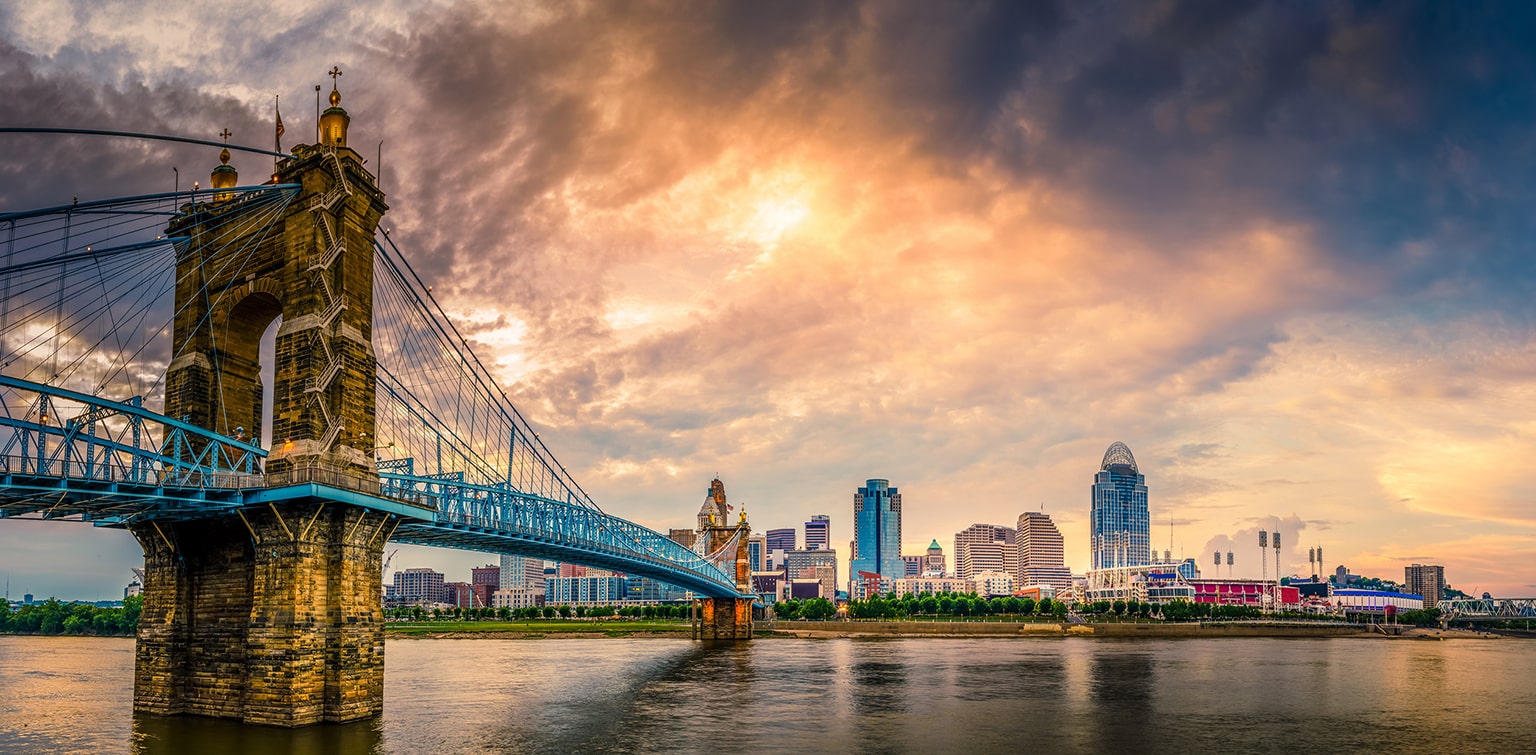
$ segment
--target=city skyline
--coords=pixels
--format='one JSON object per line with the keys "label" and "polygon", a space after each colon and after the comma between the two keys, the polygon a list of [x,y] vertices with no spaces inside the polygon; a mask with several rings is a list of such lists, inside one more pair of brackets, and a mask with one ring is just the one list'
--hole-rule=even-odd
{"label": "city skyline", "polygon": [[[603,509],[659,529],[694,526],[701,483],[720,473],[759,530],[829,514],[839,557],[853,534],[846,493],[866,478],[889,477],[904,493],[904,555],[977,521],[1005,525],[1045,502],[1076,572],[1087,567],[1087,476],[1108,442],[1128,442],[1148,476],[1151,547],[1194,559],[1233,550],[1238,576],[1257,576],[1256,531],[1282,531],[1284,570],[1304,571],[1308,547],[1326,545],[1331,567],[1388,578],[1412,563],[1442,564],[1455,587],[1511,595],[1536,594],[1536,533],[1525,454],[1536,442],[1536,297],[1524,226],[1533,62],[1518,9],[1344,4],[1326,14],[1296,5],[921,5],[387,6],[363,15],[338,6],[289,4],[232,12],[108,2],[62,8],[0,2],[0,125],[108,128],[271,145],[273,94],[282,94],[286,148],[312,134],[311,88],[339,64],[355,141],[377,164],[391,210],[385,223],[522,413]],[[216,149],[91,138],[4,135],[0,211],[162,191],[202,179],[219,163]],[[0,565],[15,593],[110,598],[141,559],[131,536],[78,524],[9,521],[0,528]],[[398,562],[462,573],[484,555],[404,547]],[[265,175],[265,158],[233,158],[247,181]]]}

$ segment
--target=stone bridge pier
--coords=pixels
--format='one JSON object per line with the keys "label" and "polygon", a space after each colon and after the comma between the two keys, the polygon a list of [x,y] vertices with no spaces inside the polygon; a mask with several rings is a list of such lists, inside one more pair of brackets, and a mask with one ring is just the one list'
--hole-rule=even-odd
{"label": "stone bridge pier", "polygon": [[137,639],[134,695],[136,712],[165,715],[190,714],[235,719],[251,724],[293,727],[325,722],[345,722],[377,715],[382,711],[384,655],[381,567],[383,546],[399,518],[385,513],[322,500],[247,507],[234,516],[179,522],[153,522],[130,527],[145,552],[144,606]]}
{"label": "stone bridge pier", "polygon": [[[753,607],[756,598],[735,596],[719,598],[696,598],[691,611],[693,640],[751,640],[754,632]],[[715,496],[718,514],[710,516],[701,527],[699,536],[706,538],[707,552],[714,553],[735,541],[734,576],[738,592],[745,594],[751,591],[749,548],[748,539],[751,533],[744,509],[737,526],[723,526],[716,523],[724,520],[725,500],[723,488],[718,479],[714,482],[719,488]]]}
{"label": "stone bridge pier", "polygon": [[[381,711],[384,661],[381,553],[397,521],[394,515],[353,505],[325,491],[377,485],[375,391],[377,364],[372,345],[374,236],[387,205],[363,159],[346,145],[350,118],[334,85],[329,109],[319,116],[320,143],[297,146],[275,166],[272,183],[297,186],[297,194],[275,217],[243,215],[238,174],[226,149],[209,179],[213,191],[182,207],[166,230],[177,242],[173,354],[166,378],[166,414],[222,435],[260,440],[269,415],[272,445],[260,480],[244,493],[245,507],[204,517],[142,520],[129,526],[145,553],[144,610],[139,624],[135,679],[135,710],[155,714],[196,714],[279,726],[348,721],[375,715]],[[260,358],[262,335],[277,320],[270,406],[264,406]]]}

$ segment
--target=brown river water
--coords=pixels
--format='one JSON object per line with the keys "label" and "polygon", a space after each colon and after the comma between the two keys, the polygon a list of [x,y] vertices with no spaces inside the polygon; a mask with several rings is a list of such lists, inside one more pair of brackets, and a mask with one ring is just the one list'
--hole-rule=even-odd
{"label": "brown river water", "polygon": [[1131,640],[1077,638],[765,639],[721,648],[680,639],[405,639],[388,641],[384,715],[372,721],[285,731],[199,718],[135,716],[132,711],[133,642],[124,638],[0,637],[0,753],[343,753],[828,752],[846,753],[1057,752],[1536,752],[1536,640],[1251,639],[1247,638]]}

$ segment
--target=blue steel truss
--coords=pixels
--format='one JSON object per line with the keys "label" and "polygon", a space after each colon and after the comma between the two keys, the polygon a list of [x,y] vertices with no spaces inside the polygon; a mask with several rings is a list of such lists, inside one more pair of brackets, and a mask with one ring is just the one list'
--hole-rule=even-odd
{"label": "blue steel truss", "polygon": [[266,477],[264,449],[144,409],[140,398],[119,402],[0,374],[0,518],[77,519],[108,527],[123,527],[136,521],[184,520],[230,513],[240,508],[296,499],[331,500],[378,510],[401,517],[391,539],[397,542],[548,558],[649,577],[713,598],[738,595],[734,582],[717,563],[645,527],[584,505],[522,492],[506,484],[488,485],[466,482],[463,473],[414,473],[414,459],[382,460],[378,480]]}

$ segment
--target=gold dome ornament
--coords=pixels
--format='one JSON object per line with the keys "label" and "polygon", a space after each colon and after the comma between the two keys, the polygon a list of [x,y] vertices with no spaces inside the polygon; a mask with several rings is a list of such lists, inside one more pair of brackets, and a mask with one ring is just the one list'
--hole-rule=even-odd
{"label": "gold dome ornament", "polygon": [[329,96],[330,107],[323,112],[320,118],[321,146],[345,147],[347,140],[347,131],[350,121],[350,117],[346,111],[340,107],[341,96],[337,87],[337,78],[343,74],[337,65],[328,73],[333,79],[333,90]]}
{"label": "gold dome ornament", "polygon": [[[229,165],[231,154],[226,145],[221,151],[219,157],[221,164],[213,169],[210,178],[210,187],[216,190],[224,190],[234,188],[238,183],[238,172],[233,166]],[[220,191],[214,195],[214,201],[225,201],[233,197],[233,192],[225,191]],[[231,135],[227,128],[220,134],[226,143]]]}

